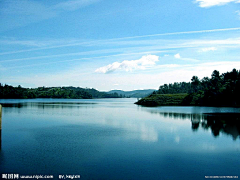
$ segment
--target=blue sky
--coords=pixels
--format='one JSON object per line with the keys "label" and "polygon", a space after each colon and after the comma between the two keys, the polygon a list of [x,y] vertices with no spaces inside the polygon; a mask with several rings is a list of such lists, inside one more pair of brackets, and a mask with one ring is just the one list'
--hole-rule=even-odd
{"label": "blue sky", "polygon": [[192,76],[196,75],[200,78],[211,75],[212,71],[216,69],[221,73],[232,70],[233,68],[240,69],[240,0],[186,0],[182,1],[172,0],[123,0],[119,1],[107,0],[70,0],[66,1],[54,0],[1,0],[0,5],[0,82],[15,86],[20,85],[25,87],[54,86],[63,86],[90,87],[102,90],[120,89],[125,90],[158,88],[161,84],[184,81],[189,82]]}

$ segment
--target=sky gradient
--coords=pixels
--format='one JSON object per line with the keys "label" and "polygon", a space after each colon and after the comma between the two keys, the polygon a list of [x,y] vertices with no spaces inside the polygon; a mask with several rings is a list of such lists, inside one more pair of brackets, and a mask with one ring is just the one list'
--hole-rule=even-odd
{"label": "sky gradient", "polygon": [[0,82],[15,86],[20,85],[24,87],[55,86],[69,86],[95,88],[102,91],[116,89],[128,90],[143,89],[157,89],[165,83],[181,82],[182,81],[189,82],[192,76],[196,74],[200,79],[206,76],[210,77],[213,70],[218,70],[222,73],[230,71],[234,68],[240,70],[240,0],[186,0],[182,1],[166,0],[123,0],[119,1],[105,0],[70,0],[66,1],[52,0],[43,0],[39,1],[33,0],[1,0],[0,5]]}

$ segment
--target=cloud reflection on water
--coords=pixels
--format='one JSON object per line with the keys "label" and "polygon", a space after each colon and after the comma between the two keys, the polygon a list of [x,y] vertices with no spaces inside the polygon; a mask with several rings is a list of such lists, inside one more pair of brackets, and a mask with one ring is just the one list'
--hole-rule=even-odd
{"label": "cloud reflection on water", "polygon": [[[50,115],[47,113],[51,112],[51,115],[58,114],[58,116],[73,116],[76,120],[70,122],[73,123],[80,123],[95,124],[113,127],[113,128],[124,129],[132,135],[127,138],[135,138],[143,141],[156,142],[159,140],[159,134],[163,135],[168,129],[172,135],[173,133],[174,142],[178,144],[180,143],[180,138],[178,130],[182,121],[190,121],[192,131],[196,132],[200,129],[211,131],[214,137],[219,137],[220,134],[231,136],[234,141],[240,138],[240,125],[239,121],[240,114],[238,113],[219,114],[208,113],[208,114],[201,112],[197,113],[197,111],[193,113],[189,112],[185,113],[177,112],[168,112],[167,109],[161,109],[164,111],[157,111],[156,109],[146,108],[142,108],[138,109],[138,114],[136,114],[136,119],[132,120],[133,116],[132,115],[128,117],[128,114],[121,112],[125,109],[124,105],[118,104],[105,104],[104,110],[102,105],[95,102],[85,101],[81,102],[42,102],[8,103],[3,103],[4,111],[11,111],[15,108],[20,114],[19,108],[25,108],[42,109],[41,115]],[[140,121],[139,114],[146,112],[153,114],[160,115],[160,120],[155,116],[145,120],[142,116]],[[169,127],[170,123],[173,119],[175,122]],[[100,109],[98,111],[92,110],[98,108]],[[66,118],[65,121],[69,121]],[[155,123],[152,123],[153,119]],[[176,120],[180,122],[175,121]]]}

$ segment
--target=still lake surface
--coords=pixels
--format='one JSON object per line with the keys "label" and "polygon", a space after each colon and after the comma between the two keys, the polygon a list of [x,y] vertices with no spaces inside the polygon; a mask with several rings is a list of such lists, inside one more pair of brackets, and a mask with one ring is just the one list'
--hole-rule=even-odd
{"label": "still lake surface", "polygon": [[98,99],[82,100],[50,99],[16,100],[0,100],[0,104],[3,104],[2,117],[2,147],[0,151],[0,173],[11,173],[23,175],[53,175],[57,180],[59,175],[81,175],[81,179],[203,179],[207,176],[240,176],[240,130],[238,125],[232,124],[216,124],[214,120],[208,121],[203,113],[228,113],[233,112],[240,113],[240,108],[187,107],[144,107],[135,105],[136,99]]}

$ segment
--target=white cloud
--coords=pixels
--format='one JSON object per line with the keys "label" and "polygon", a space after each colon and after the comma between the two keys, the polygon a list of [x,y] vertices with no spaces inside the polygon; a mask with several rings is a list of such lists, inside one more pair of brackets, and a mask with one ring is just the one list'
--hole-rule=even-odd
{"label": "white cloud", "polygon": [[54,6],[54,9],[70,11],[73,11],[78,9],[92,4],[100,0],[72,0],[70,1],[62,2],[57,4],[57,5]]}
{"label": "white cloud", "polygon": [[198,51],[201,52],[205,52],[212,51],[216,51],[218,49],[215,47],[209,47],[207,48],[203,48]]}
{"label": "white cloud", "polygon": [[159,61],[159,56],[153,55],[145,55],[147,56],[143,56],[138,60],[126,60],[120,63],[119,62],[115,62],[106,66],[102,67],[99,68],[95,70],[95,72],[102,73],[107,73],[112,72],[116,70],[121,70],[130,71],[138,69],[144,69],[148,67],[154,66],[157,61]]}
{"label": "white cloud", "polygon": [[240,38],[238,37],[236,38],[221,39],[219,40],[195,40],[188,42],[186,42],[186,45],[189,47],[194,47],[205,46],[209,45],[208,46],[212,45],[217,46],[223,45],[223,46],[227,45],[231,45],[235,47],[237,46],[235,45],[240,45]]}
{"label": "white cloud", "polygon": [[177,59],[183,60],[186,61],[196,62],[200,61],[192,58],[182,58],[179,53],[177,54],[176,54],[173,56]]}
{"label": "white cloud", "polygon": [[[153,45],[152,48],[154,49],[149,49],[150,51],[155,50],[155,51],[161,49],[169,49],[187,47],[192,47],[201,45],[201,43],[221,44],[232,43],[236,44],[240,44],[240,43],[239,39],[229,39],[217,40],[193,41],[192,43],[189,41],[184,41],[187,43],[182,44],[182,40],[179,41],[175,40],[173,42],[178,44],[169,46],[168,44],[159,46],[159,44],[169,43],[173,43],[170,41],[148,40],[135,40],[129,41],[129,39],[134,39],[152,37],[165,36],[174,35],[191,34],[212,33],[216,32],[235,31],[239,31],[240,27],[235,28],[215,29],[210,30],[190,31],[170,33],[156,34],[137,36],[126,37],[110,39],[98,40],[87,41],[77,40],[72,42],[72,40],[62,42],[58,40],[54,40],[53,42],[47,41],[41,42],[37,41],[31,42],[26,43],[27,40],[21,40],[24,41],[18,40],[13,41],[12,39],[6,40],[1,40],[0,38],[0,43],[26,45],[34,45],[41,46],[45,45],[45,47],[36,48],[19,50],[17,51],[1,52],[0,55],[9,54],[13,54],[27,52],[37,51],[42,50],[62,48],[66,47],[87,46],[92,46],[115,45],[119,46],[120,45],[137,45],[141,44],[148,45],[156,44],[155,49]],[[148,48],[150,48],[145,46],[142,50]],[[50,46],[52,45],[50,44],[56,44],[54,45]],[[128,50],[132,48],[127,48]],[[136,49],[136,47],[133,48]],[[150,52],[153,53],[155,52]]]}
{"label": "white cloud", "polygon": [[[238,10],[236,11],[235,12],[239,17],[240,15],[240,10]],[[239,2],[240,2],[240,1],[239,0]]]}
{"label": "white cloud", "polygon": [[[103,91],[107,91],[116,87],[118,87],[117,89],[129,90],[138,89],[158,89],[160,85],[176,82],[183,82],[181,81],[189,82],[194,74],[201,79],[206,76],[210,77],[213,71],[217,70],[221,73],[225,72],[230,71],[234,68],[240,67],[240,59],[236,59],[236,61],[213,62],[205,63],[198,63],[186,65],[180,65],[176,68],[169,67],[165,66],[161,66],[153,72],[149,73],[133,73],[129,75],[128,73],[122,74],[120,77],[118,73],[113,73],[109,76],[102,74],[91,73],[90,69],[85,69],[84,72],[80,72],[81,67],[77,67],[74,69],[69,69],[64,71],[56,72],[52,74],[46,73],[38,74],[38,77],[32,76],[28,74],[26,75],[21,74],[18,76],[11,75],[3,73],[1,75],[2,83],[11,84],[15,86],[19,85],[24,85],[25,87],[56,86],[60,86],[64,84],[70,84],[71,86],[92,87],[96,88]],[[117,83],[120,85],[114,87],[113,84],[115,84]]]}
{"label": "white cloud", "polygon": [[174,57],[178,59],[182,58],[181,57],[179,53],[177,54],[175,54]]}
{"label": "white cloud", "polygon": [[173,68],[181,66],[177,64],[166,64],[157,66],[159,68]]}
{"label": "white cloud", "polygon": [[240,1],[238,0],[196,0],[195,2],[199,3],[199,6],[203,8],[205,8],[215,6],[219,6],[224,5],[231,2],[240,3]]}
{"label": "white cloud", "polygon": [[[3,2],[3,6],[1,8],[1,12],[4,14],[9,14],[28,15],[36,15],[40,16],[41,15],[43,16],[44,14],[42,13],[47,13],[47,14],[50,18],[52,15],[56,15],[61,11],[73,11],[86,6],[90,5],[99,1],[101,0],[70,0],[58,3],[54,5],[50,6],[45,5],[43,2],[32,1],[28,0],[23,0],[21,1],[7,1]],[[48,15],[52,14],[51,15],[51,16]]]}

